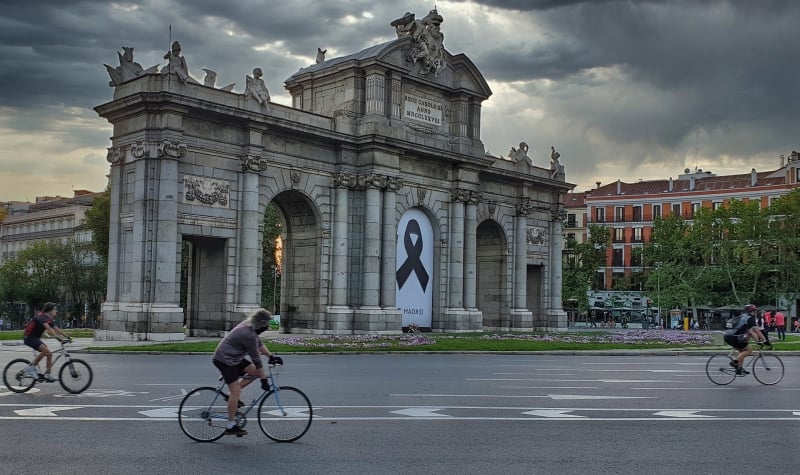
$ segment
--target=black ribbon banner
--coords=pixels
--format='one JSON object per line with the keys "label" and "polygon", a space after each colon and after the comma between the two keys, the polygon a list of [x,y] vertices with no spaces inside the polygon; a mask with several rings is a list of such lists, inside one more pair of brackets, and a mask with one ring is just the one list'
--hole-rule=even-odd
{"label": "black ribbon banner", "polygon": [[[407,254],[406,259],[396,273],[396,277],[398,286],[401,290],[413,270],[417,278],[424,292],[426,290],[429,277],[420,258],[422,254],[423,246],[422,236],[419,224],[416,220],[412,219],[407,223],[404,238],[404,247]],[[414,233],[419,237],[414,244],[411,237]]]}

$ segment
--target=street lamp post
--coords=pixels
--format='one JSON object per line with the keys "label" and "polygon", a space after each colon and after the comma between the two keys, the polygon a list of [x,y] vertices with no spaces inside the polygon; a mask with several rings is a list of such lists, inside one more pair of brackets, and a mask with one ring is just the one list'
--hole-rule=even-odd
{"label": "street lamp post", "polygon": [[271,267],[272,267],[273,271],[273,315],[276,315],[277,305],[276,285],[277,279],[277,266],[273,264]]}
{"label": "street lamp post", "polygon": [[661,323],[663,319],[661,314],[660,311],[660,270],[661,262],[656,262],[657,276],[657,313],[659,320],[659,326],[661,326]]}

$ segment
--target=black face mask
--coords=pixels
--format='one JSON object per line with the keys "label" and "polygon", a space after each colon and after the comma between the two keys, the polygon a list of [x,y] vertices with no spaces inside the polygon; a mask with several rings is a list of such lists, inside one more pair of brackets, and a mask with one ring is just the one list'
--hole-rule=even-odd
{"label": "black face mask", "polygon": [[262,326],[264,327],[255,327],[254,329],[257,334],[260,334],[267,330],[270,327],[266,326]]}

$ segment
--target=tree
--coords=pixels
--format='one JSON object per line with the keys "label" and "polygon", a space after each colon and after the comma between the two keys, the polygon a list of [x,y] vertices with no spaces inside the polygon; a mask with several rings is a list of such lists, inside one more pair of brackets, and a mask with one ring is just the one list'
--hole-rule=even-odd
{"label": "tree", "polygon": [[579,315],[585,310],[589,310],[588,294],[590,290],[600,288],[597,278],[598,270],[605,266],[606,251],[610,237],[610,231],[602,226],[591,224],[589,228],[589,237],[586,243],[578,243],[574,240],[567,241],[567,250],[563,255],[563,273],[562,298],[564,302],[574,302]]}
{"label": "tree", "polygon": [[108,190],[96,196],[93,201],[92,205],[86,212],[84,216],[84,223],[92,232],[92,241],[94,249],[103,262],[108,262],[109,244],[110,212],[110,191]]}
{"label": "tree", "polygon": [[281,235],[282,227],[281,215],[275,205],[269,204],[265,210],[262,241],[262,280],[261,304],[263,308],[279,310],[280,306],[280,281],[281,265],[279,252],[276,252],[276,246],[277,238]]}

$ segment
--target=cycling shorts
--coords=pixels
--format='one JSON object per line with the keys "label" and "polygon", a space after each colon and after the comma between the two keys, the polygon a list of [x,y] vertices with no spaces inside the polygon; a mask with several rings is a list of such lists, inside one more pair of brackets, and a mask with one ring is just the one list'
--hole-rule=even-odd
{"label": "cycling shorts", "polygon": [[727,344],[738,350],[744,350],[748,345],[748,341],[740,339],[740,335],[725,335],[724,340]]}
{"label": "cycling shorts", "polygon": [[227,365],[215,359],[214,358],[213,364],[219,369],[226,384],[229,384],[239,379],[243,375],[245,374],[245,368],[253,364],[253,363],[246,359],[234,366]]}
{"label": "cycling shorts", "polygon": [[23,343],[37,351],[39,351],[41,347],[44,343],[41,339],[42,338],[28,336],[24,338]]}

